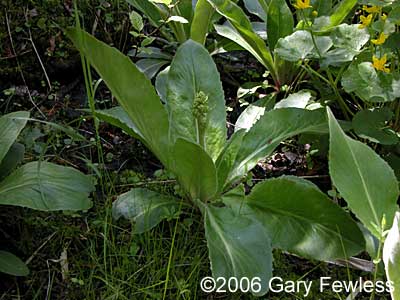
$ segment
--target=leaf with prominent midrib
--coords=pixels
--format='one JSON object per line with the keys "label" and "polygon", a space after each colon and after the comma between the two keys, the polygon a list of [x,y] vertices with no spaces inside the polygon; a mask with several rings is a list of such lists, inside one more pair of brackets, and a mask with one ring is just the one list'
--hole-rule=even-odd
{"label": "leaf with prominent midrib", "polygon": [[271,238],[273,246],[308,258],[324,260],[349,257],[357,254],[364,250],[365,242],[362,233],[357,225],[345,211],[335,204],[311,182],[292,176],[286,176],[268,180],[256,185],[244,203],[248,205],[258,219],[264,226]]}
{"label": "leaf with prominent midrib", "polygon": [[[201,145],[214,161],[216,160],[224,145],[226,138],[226,121],[225,100],[220,77],[215,64],[208,52],[203,46],[189,39],[178,50],[173,60],[168,72],[167,89],[167,108],[169,115],[170,127],[174,138],[184,138],[192,142]],[[201,92],[206,96],[207,100],[204,124],[199,124],[195,111],[204,109],[205,108],[194,107],[199,104],[195,102],[196,95]]]}
{"label": "leaf with prominent midrib", "polygon": [[381,158],[368,146],[345,135],[332,113],[328,108],[330,136],[329,165],[330,175],[334,184],[351,209],[369,230],[380,239],[381,233],[380,229],[383,216],[385,215],[388,222],[387,226],[391,226],[397,207],[396,203],[399,195],[399,187],[394,172],[386,162]]}
{"label": "leaf with prominent midrib", "polygon": [[0,182],[0,204],[26,207],[38,210],[48,211],[61,210],[86,210],[90,208],[92,204],[88,197],[90,192],[94,191],[94,187],[89,177],[74,169],[46,162],[31,162],[20,167]]}
{"label": "leaf with prominent midrib", "polygon": [[264,295],[268,290],[268,285],[269,281],[272,276],[272,251],[269,238],[262,226],[256,220],[237,215],[228,207],[219,208],[211,206],[204,205],[203,209],[205,229],[208,248],[211,265],[212,274],[214,278],[223,277],[227,279],[231,277],[235,277],[239,280],[244,277],[251,279],[258,277],[261,279],[261,291],[256,295]]}
{"label": "leaf with prominent midrib", "polygon": [[235,182],[245,175],[263,158],[270,155],[281,142],[290,137],[303,133],[327,133],[328,129],[325,113],[321,110],[315,110],[311,111],[297,108],[283,108],[266,112],[250,129],[243,138],[240,148],[237,152],[236,160],[229,173],[225,186]]}
{"label": "leaf with prominent midrib", "polygon": [[113,204],[113,217],[116,219],[123,217],[135,222],[134,233],[140,234],[153,228],[164,219],[173,218],[179,210],[180,205],[179,200],[171,196],[167,196],[153,191],[142,188],[136,188],[130,190],[130,191],[119,196]]}
{"label": "leaf with prominent midrib", "polygon": [[81,30],[75,28],[71,28],[66,31],[74,44],[82,53],[103,79],[124,110],[135,125],[145,140],[147,145],[150,149],[162,162],[165,166],[169,166],[170,149],[169,134],[169,126],[167,113],[153,87],[151,81],[147,79],[143,73],[139,71],[129,58],[117,50],[98,40],[89,34]]}
{"label": "leaf with prominent midrib", "polygon": [[183,139],[178,139],[173,148],[174,162],[172,168],[173,172],[177,175],[180,183],[191,198],[192,200],[199,199],[205,202],[213,198],[217,190],[217,178],[215,166],[211,158],[199,145]]}
{"label": "leaf with prominent midrib", "polygon": [[293,32],[294,26],[294,22],[292,13],[285,0],[272,0],[268,6],[267,29],[268,44],[270,49],[273,51],[278,40],[285,37],[289,35]]}

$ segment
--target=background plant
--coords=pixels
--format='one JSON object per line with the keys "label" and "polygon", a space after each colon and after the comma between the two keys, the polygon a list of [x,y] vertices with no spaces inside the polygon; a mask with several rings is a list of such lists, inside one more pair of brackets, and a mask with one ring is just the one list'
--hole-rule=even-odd
{"label": "background plant", "polygon": [[[29,117],[29,113],[21,111],[8,114],[0,117],[0,204],[27,207],[32,209],[45,211],[66,210],[86,210],[90,208],[92,204],[88,198],[89,194],[94,188],[90,179],[78,171],[71,168],[57,165],[52,163],[41,161],[27,163],[20,167],[14,170],[24,157],[25,147],[21,144],[15,142],[21,131],[25,126]],[[27,275],[29,271],[26,266],[19,258],[8,252],[4,251],[0,251],[0,271],[13,275],[22,276]]]}

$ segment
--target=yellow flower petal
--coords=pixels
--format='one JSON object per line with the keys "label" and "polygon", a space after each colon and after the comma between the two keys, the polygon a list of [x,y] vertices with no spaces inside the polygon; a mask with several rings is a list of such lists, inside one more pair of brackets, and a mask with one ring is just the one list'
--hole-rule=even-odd
{"label": "yellow flower petal", "polygon": [[372,19],[373,15],[371,14],[369,14],[369,15],[365,17],[364,15],[360,16],[361,25],[360,23],[359,27],[361,29],[368,27],[372,21]]}
{"label": "yellow flower petal", "polygon": [[372,59],[373,61],[373,66],[376,70],[386,72],[384,73],[389,73],[390,71],[390,69],[386,67],[385,66],[385,65],[387,61],[387,55],[385,54],[382,58],[378,58],[375,56],[374,55]]}
{"label": "yellow flower petal", "polygon": [[296,0],[296,4],[294,4],[294,6],[295,8],[300,10],[308,8],[309,8],[313,7],[310,4],[310,0]]}
{"label": "yellow flower petal", "polygon": [[363,5],[363,10],[370,14],[373,13],[379,13],[381,9],[381,7],[377,6],[367,7],[369,6]]}
{"label": "yellow flower petal", "polygon": [[371,42],[376,45],[380,45],[384,44],[388,36],[386,35],[382,32],[377,39],[372,39]]}

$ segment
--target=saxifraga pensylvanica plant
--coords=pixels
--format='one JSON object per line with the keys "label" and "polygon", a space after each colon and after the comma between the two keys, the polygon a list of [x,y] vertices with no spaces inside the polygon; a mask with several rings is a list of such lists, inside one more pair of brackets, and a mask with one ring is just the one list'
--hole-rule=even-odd
{"label": "saxifraga pensylvanica plant", "polygon": [[323,260],[349,257],[357,254],[365,248],[365,240],[357,224],[344,210],[334,203],[312,183],[294,176],[286,176],[270,179],[256,185],[249,195],[245,195],[244,187],[241,182],[248,172],[262,159],[270,155],[283,140],[304,132],[323,134],[328,133],[328,124],[325,111],[290,108],[275,109],[265,113],[248,129],[237,129],[227,141],[225,101],[221,83],[216,66],[205,48],[191,39],[180,46],[164,79],[165,85],[159,90],[163,103],[150,82],[128,58],[115,49],[99,41],[80,29],[72,28],[67,33],[92,67],[97,71],[118,101],[121,106],[95,113],[97,117],[119,127],[132,136],[142,141],[177,178],[186,196],[182,199],[141,188],[135,188],[119,196],[113,206],[114,217],[124,216],[135,222],[134,233],[142,233],[156,226],[161,220],[176,215],[182,206],[195,205],[202,213],[213,277],[260,278],[261,284],[254,294],[263,296],[268,290],[268,282],[272,275],[272,248],[278,248],[308,258]]}

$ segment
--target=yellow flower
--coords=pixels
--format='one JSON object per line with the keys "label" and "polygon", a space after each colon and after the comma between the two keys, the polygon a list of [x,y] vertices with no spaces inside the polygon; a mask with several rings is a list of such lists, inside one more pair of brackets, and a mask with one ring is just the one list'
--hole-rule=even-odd
{"label": "yellow flower", "polygon": [[386,21],[387,17],[388,17],[387,14],[383,13],[381,17],[382,21]]}
{"label": "yellow flower", "polygon": [[387,56],[386,54],[381,58],[380,59],[375,56],[373,56],[373,67],[377,70],[382,71],[386,73],[389,73],[390,71],[390,69],[386,67],[385,66],[385,65],[387,61]]}
{"label": "yellow flower", "polygon": [[308,8],[309,8],[313,7],[310,4],[310,0],[296,0],[296,4],[294,4],[294,6],[296,9],[300,9],[300,10]]}
{"label": "yellow flower", "polygon": [[360,16],[361,25],[360,23],[359,27],[361,29],[365,28],[369,26],[372,20],[373,15],[371,14],[370,13],[367,17],[363,16],[364,15]]}
{"label": "yellow flower", "polygon": [[363,10],[370,14],[373,13],[379,13],[381,9],[379,6],[375,6],[369,7],[365,5],[363,5]]}
{"label": "yellow flower", "polygon": [[388,36],[382,32],[382,34],[381,32],[377,39],[372,39],[371,42],[376,45],[382,45],[386,40]]}

